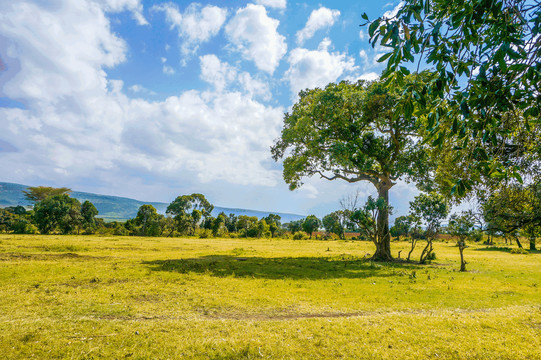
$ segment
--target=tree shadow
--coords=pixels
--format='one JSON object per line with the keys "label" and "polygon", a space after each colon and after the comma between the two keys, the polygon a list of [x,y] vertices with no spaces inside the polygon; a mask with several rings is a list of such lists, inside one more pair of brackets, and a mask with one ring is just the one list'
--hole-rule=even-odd
{"label": "tree shadow", "polygon": [[344,255],[333,257],[287,257],[274,258],[252,257],[241,257],[225,255],[210,255],[197,258],[143,261],[143,264],[148,265],[152,271],[163,271],[183,273],[203,273],[218,277],[230,277],[245,278],[250,277],[268,279],[308,279],[312,280],[341,278],[358,279],[372,277],[387,277],[399,275],[408,275],[413,270],[420,268],[418,264],[404,263],[375,263],[369,260],[348,255]]}
{"label": "tree shadow", "polygon": [[[505,247],[494,246],[490,246],[488,247],[475,249],[475,251],[487,251],[491,252],[492,251],[497,252],[495,251],[510,253],[514,249],[519,249],[517,248],[513,248],[505,246]],[[524,248],[525,254],[540,254],[541,250],[531,250],[527,248]]]}
{"label": "tree shadow", "polygon": [[499,252],[505,252],[510,253],[510,252],[512,248],[510,247],[504,246],[506,247],[498,246],[486,246],[488,247],[474,249],[476,250],[474,251],[480,251]]}

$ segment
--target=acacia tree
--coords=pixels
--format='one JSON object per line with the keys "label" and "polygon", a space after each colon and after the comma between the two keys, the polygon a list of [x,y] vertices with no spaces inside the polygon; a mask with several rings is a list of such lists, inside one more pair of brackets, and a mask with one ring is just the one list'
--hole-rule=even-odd
{"label": "acacia tree", "polygon": [[43,200],[46,198],[51,196],[67,194],[71,192],[71,189],[63,187],[62,188],[58,188],[43,186],[38,186],[36,187],[29,187],[25,190],[23,190],[26,199],[34,202],[38,202]]}
{"label": "acacia tree", "polygon": [[[414,137],[418,135],[419,121],[413,115],[413,108],[403,101],[403,92],[410,94],[414,89],[429,78],[428,72],[409,77],[408,87],[391,89],[376,81],[372,82],[360,81],[353,83],[344,81],[337,84],[331,83],[323,89],[318,88],[299,92],[299,101],[294,105],[291,113],[284,114],[284,126],[281,136],[271,149],[273,157],[276,161],[283,158],[283,176],[292,191],[302,185],[302,178],[316,175],[328,180],[340,179],[351,183],[367,181],[373,184],[380,198],[389,204],[389,191],[395,184],[398,179],[419,180],[426,175],[432,164],[427,157],[422,143]],[[377,260],[391,260],[389,225],[389,212],[385,210],[378,213],[377,228],[376,251],[373,258]]]}
{"label": "acacia tree", "polygon": [[[513,175],[520,179],[525,167],[524,162],[539,161],[541,157],[541,150],[537,145],[541,130],[540,114],[541,72],[541,43],[539,39],[541,32],[541,6],[539,1],[521,0],[505,1],[479,0],[404,0],[394,16],[383,16],[371,22],[368,28],[371,43],[381,45],[390,51],[378,60],[387,61],[387,68],[383,75],[393,86],[400,85],[408,72],[407,63],[417,63],[417,68],[427,65],[434,68],[436,76],[411,98],[411,104],[428,113],[426,127],[434,145],[453,149],[464,171],[457,171],[457,161],[449,156],[449,162],[455,164],[454,169],[446,174],[453,182],[453,190],[462,196],[476,183],[487,180],[481,176],[501,178]],[[368,21],[368,16],[363,13],[363,18]]]}

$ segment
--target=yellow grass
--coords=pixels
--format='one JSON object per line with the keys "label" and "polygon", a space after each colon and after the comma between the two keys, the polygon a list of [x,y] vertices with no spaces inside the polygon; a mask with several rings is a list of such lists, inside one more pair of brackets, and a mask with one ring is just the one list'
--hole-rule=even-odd
{"label": "yellow grass", "polygon": [[[541,254],[512,254],[505,249],[475,245],[465,251],[469,272],[459,273],[459,251],[452,242],[435,243],[437,259],[428,265],[373,263],[363,258],[374,249],[370,243],[346,241],[303,241],[260,239],[177,239],[122,237],[0,235],[0,353],[5,358],[96,358],[163,359],[187,358],[216,359],[358,359],[540,359],[541,352]],[[408,243],[392,243],[394,255],[407,253]]]}

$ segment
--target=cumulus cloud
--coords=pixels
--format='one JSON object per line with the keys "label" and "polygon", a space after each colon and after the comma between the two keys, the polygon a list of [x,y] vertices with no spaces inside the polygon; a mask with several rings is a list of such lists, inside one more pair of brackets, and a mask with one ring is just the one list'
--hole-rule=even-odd
{"label": "cumulus cloud", "polygon": [[143,5],[141,4],[141,0],[96,0],[98,4],[101,4],[104,10],[110,12],[115,12],[130,11],[135,19],[139,25],[147,25],[149,24],[143,15]]}
{"label": "cumulus cloud", "polygon": [[358,71],[358,67],[355,64],[354,59],[342,53],[329,51],[331,44],[330,39],[325,39],[319,46],[317,50],[312,51],[302,48],[297,48],[291,51],[288,60],[290,66],[285,76],[289,80],[291,92],[295,95],[302,89],[326,86],[330,82],[337,81],[341,76]]}
{"label": "cumulus cloud", "polygon": [[287,1],[285,0],[256,0],[255,2],[258,4],[268,7],[273,8],[285,9],[287,5]]}
{"label": "cumulus cloud", "polygon": [[213,84],[217,91],[221,91],[225,88],[227,84],[232,82],[237,77],[237,71],[232,67],[229,64],[221,62],[215,54],[211,54],[200,57],[201,65],[201,78],[205,81],[209,83]]}
{"label": "cumulus cloud", "polygon": [[[16,182],[39,181],[61,184],[77,184],[86,179],[123,194],[127,184],[137,185],[152,177],[175,179],[176,183],[205,183],[220,180],[229,184],[273,186],[280,179],[280,172],[269,167],[269,147],[278,135],[283,113],[283,108],[267,106],[255,100],[247,91],[186,91],[161,101],[153,102],[138,98],[130,99],[123,91],[142,92],[143,87],[133,86],[125,90],[122,81],[108,78],[105,68],[118,64],[125,60],[127,48],[123,40],[113,34],[105,14],[106,8],[90,1],[64,1],[55,7],[21,0],[6,6],[0,14],[0,37],[8,40],[0,42],[0,56],[8,67],[18,69],[9,79],[2,77],[1,89],[4,94],[25,104],[25,109],[0,107],[0,146],[5,150],[0,158],[0,167],[11,170],[3,180]],[[220,87],[219,73],[225,67],[208,57],[206,76]],[[249,78],[241,73],[238,81],[249,82]]]}
{"label": "cumulus cloud", "polygon": [[210,5],[203,7],[197,3],[193,3],[188,6],[184,13],[181,13],[177,5],[173,3],[168,3],[154,6],[152,10],[165,12],[166,16],[166,20],[169,24],[171,29],[177,29],[179,37],[183,39],[181,50],[184,55],[189,55],[196,52],[200,44],[208,41],[219,32],[227,17],[227,10],[216,6]]}
{"label": "cumulus cloud", "polygon": [[340,11],[336,10],[332,10],[321,6],[318,10],[313,10],[304,28],[297,33],[297,41],[301,46],[304,42],[304,41],[309,39],[320,29],[332,26],[340,15]]}
{"label": "cumulus cloud", "polygon": [[235,89],[251,97],[260,97],[264,100],[269,100],[271,96],[267,83],[252,77],[252,75],[247,72],[241,72],[236,68],[222,61],[214,54],[211,54],[200,57],[201,65],[201,79],[213,85],[216,91],[220,92],[227,88],[231,89]]}
{"label": "cumulus cloud", "polygon": [[238,10],[236,14],[226,26],[226,33],[237,51],[241,52],[245,59],[253,61],[257,68],[266,72],[272,74],[287,51],[287,47],[284,36],[280,35],[277,31],[279,21],[268,16],[265,7],[260,5],[248,4],[247,7]]}

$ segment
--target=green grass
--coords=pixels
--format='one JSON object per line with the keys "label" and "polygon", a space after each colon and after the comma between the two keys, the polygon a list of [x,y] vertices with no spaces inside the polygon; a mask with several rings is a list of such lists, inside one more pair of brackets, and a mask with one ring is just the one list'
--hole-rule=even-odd
{"label": "green grass", "polygon": [[[121,237],[0,235],[0,351],[2,358],[151,359],[199,358],[204,359],[359,359],[541,359],[541,254],[511,254],[512,247],[474,245],[465,251],[469,272],[459,273],[459,253],[453,242],[435,244],[437,259],[428,265],[374,263],[366,259],[373,250],[371,243],[346,241],[313,241],[230,239],[176,239]],[[394,254],[407,253],[408,243],[392,243]]]}

